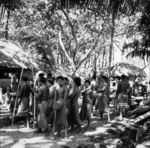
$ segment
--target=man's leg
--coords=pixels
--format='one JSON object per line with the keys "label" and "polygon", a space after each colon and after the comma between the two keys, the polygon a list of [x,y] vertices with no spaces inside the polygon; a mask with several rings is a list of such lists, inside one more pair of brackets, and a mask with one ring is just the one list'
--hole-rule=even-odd
{"label": "man's leg", "polygon": [[92,104],[87,104],[88,118],[87,116],[88,120],[87,118],[88,122],[88,127],[90,127],[91,118],[92,108]]}
{"label": "man's leg", "polygon": [[60,137],[61,137],[61,126],[59,124],[57,127],[57,136]]}
{"label": "man's leg", "polygon": [[108,108],[107,111],[108,122],[110,122],[110,112]]}
{"label": "man's leg", "polygon": [[122,120],[123,120],[123,110],[121,106],[120,109],[120,114],[119,119]]}
{"label": "man's leg", "polygon": [[100,114],[100,118],[102,121],[103,117],[103,114],[104,112],[100,110],[99,112]]}
{"label": "man's leg", "polygon": [[42,127],[41,129],[40,124],[41,120],[40,122],[41,118],[41,114],[42,116],[41,109],[41,104],[38,104],[38,108],[37,121],[38,129],[34,132],[37,133],[42,133]]}

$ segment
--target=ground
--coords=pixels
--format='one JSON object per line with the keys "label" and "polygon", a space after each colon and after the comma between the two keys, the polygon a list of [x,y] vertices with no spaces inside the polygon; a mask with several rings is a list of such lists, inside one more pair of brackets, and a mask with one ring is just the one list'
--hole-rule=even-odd
{"label": "ground", "polygon": [[[16,122],[12,127],[11,125],[7,126],[3,125],[4,126],[0,128],[0,148],[59,148],[62,146],[68,146],[71,148],[75,148],[80,144],[88,144],[93,144],[98,148],[100,143],[107,145],[108,148],[113,148],[113,147],[118,139],[119,138],[115,135],[118,131],[118,133],[123,130],[123,126],[120,126],[120,130],[119,127],[118,129],[119,125],[116,130],[114,125],[112,129],[111,124],[116,123],[122,125],[116,119],[116,118],[111,115],[112,119],[110,123],[107,122],[107,119],[105,115],[105,121],[100,121],[98,117],[93,117],[92,120],[91,128],[89,129],[83,128],[82,132],[78,134],[77,135],[76,131],[72,132],[68,132],[68,137],[66,138],[60,138],[54,139],[52,135],[50,133],[50,136],[46,136],[43,134],[34,134],[34,131],[32,127],[28,128],[26,128],[22,122],[16,124]],[[146,148],[150,147],[150,142],[146,141],[145,143],[137,144],[136,145],[137,148]],[[116,131],[116,133],[108,133],[108,129],[110,129]],[[127,119],[124,119],[124,123],[128,124]],[[97,138],[93,137],[95,136],[99,136]],[[84,122],[83,127],[85,124]],[[124,147],[127,148],[129,147]]]}
{"label": "ground", "polygon": [[58,148],[62,145],[67,145],[71,147],[71,148],[75,148],[81,143],[87,143],[89,140],[88,136],[84,135],[86,134],[86,130],[85,130],[81,133],[77,134],[74,130],[74,132],[69,132],[68,134],[68,138],[61,138],[53,139],[53,136],[51,135],[46,137],[44,134],[34,134],[34,132],[32,128],[29,129],[25,128],[23,124],[19,123],[12,126],[2,127],[0,130],[0,135],[1,147],[6,148],[17,148],[15,147],[22,148],[42,148],[48,147],[51,148],[58,147]]}

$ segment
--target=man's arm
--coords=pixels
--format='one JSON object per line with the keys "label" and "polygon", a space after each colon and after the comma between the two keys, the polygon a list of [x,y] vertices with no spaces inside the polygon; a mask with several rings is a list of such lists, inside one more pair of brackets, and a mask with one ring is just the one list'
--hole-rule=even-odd
{"label": "man's arm", "polygon": [[34,90],[30,85],[30,91],[32,94],[33,96],[34,94]]}
{"label": "man's arm", "polygon": [[19,89],[17,93],[17,97],[20,98],[22,96],[23,92],[23,86],[19,86]]}
{"label": "man's arm", "polygon": [[116,94],[117,96],[120,92],[121,86],[120,82],[118,82]]}
{"label": "man's arm", "polygon": [[92,89],[90,85],[88,88],[82,90],[81,93],[83,93]]}

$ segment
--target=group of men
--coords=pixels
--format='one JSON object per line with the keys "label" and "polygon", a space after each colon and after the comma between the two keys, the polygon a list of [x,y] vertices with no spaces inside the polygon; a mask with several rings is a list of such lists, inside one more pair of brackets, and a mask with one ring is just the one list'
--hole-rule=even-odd
{"label": "group of men", "polygon": [[[37,124],[37,129],[35,133],[45,132],[45,134],[49,134],[49,124],[53,130],[53,133],[57,133],[57,136],[61,136],[61,132],[64,131],[66,137],[68,129],[72,130],[76,129],[81,132],[82,125],[82,121],[87,120],[87,127],[91,126],[90,125],[91,119],[91,115],[94,109],[99,110],[100,119],[103,119],[104,112],[107,112],[108,117],[108,121],[110,121],[109,110],[109,105],[110,101],[109,96],[109,85],[108,78],[104,76],[100,76],[96,78],[95,76],[90,80],[85,80],[84,84],[81,84],[81,80],[80,77],[75,77],[70,80],[67,77],[59,76],[55,78],[52,75],[45,77],[43,73],[38,76],[34,82],[34,87],[31,87],[31,85],[28,81],[28,78],[24,76],[18,92],[17,96],[20,100],[16,116],[28,116],[29,110],[29,104],[31,104],[33,110],[33,103],[37,111],[35,112]],[[118,99],[121,100],[118,104],[119,104],[121,108],[127,107],[129,103],[125,97],[123,97],[129,90],[130,86],[125,76],[123,76],[121,81],[118,83],[117,96]],[[79,102],[78,104],[79,97],[82,101],[82,105],[79,111]],[[35,102],[29,98],[35,98]],[[36,106],[35,104],[36,101]]]}

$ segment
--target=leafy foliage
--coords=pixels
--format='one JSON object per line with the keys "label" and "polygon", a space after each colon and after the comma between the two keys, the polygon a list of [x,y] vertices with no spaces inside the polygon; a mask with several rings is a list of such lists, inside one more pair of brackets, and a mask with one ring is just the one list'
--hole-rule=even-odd
{"label": "leafy foliage", "polygon": [[150,17],[149,18],[150,12],[150,8],[149,10],[150,5],[150,1],[144,1],[143,3],[143,7],[141,8],[142,10],[142,15],[140,19],[139,18],[138,31],[141,33],[142,37],[142,38],[134,40],[134,41],[124,46],[124,48],[132,48],[133,50],[128,56],[132,55],[131,56],[133,57],[136,56],[140,56],[142,58],[147,57],[147,60],[150,56],[150,48],[149,50],[150,44]]}
{"label": "leafy foliage", "polygon": [[[42,54],[42,58],[40,58],[39,63],[43,69],[47,69],[54,70],[61,66],[66,69],[71,73],[79,72],[87,70],[89,68],[90,70],[95,67],[103,67],[108,66],[108,60],[110,40],[110,36],[112,27],[111,20],[111,13],[113,12],[116,16],[115,25],[116,28],[114,34],[114,53],[117,47],[123,52],[122,47],[127,38],[131,37],[136,33],[136,29],[137,25],[135,21],[135,14],[138,10],[138,6],[143,2],[135,0],[134,1],[126,0],[72,0],[29,0],[25,0],[19,9],[13,9],[16,10],[12,12],[9,22],[9,39],[17,41],[31,54],[36,51],[40,54]],[[4,32],[1,28],[1,37],[4,38]],[[6,22],[1,21],[0,25],[3,27]],[[98,60],[94,60],[93,56]],[[95,61],[95,64],[92,63]],[[96,62],[99,61],[99,64]]]}

